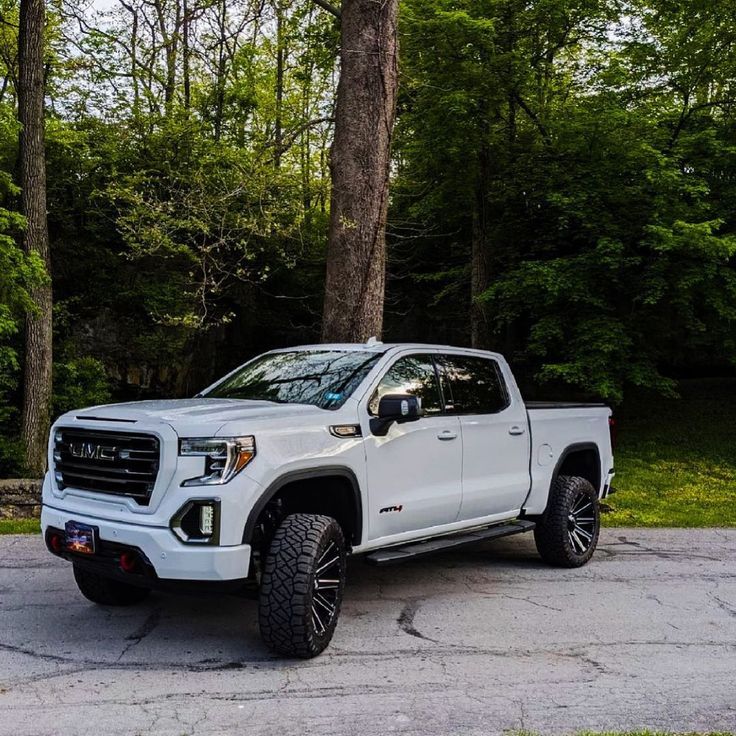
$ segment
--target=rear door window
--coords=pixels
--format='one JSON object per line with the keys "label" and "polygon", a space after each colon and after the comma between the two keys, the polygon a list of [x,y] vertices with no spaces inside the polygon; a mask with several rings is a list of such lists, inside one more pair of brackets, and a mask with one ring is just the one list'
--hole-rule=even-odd
{"label": "rear door window", "polygon": [[443,355],[440,360],[443,392],[446,412],[453,414],[493,414],[504,410],[509,404],[509,396],[499,366],[495,360],[473,356]]}

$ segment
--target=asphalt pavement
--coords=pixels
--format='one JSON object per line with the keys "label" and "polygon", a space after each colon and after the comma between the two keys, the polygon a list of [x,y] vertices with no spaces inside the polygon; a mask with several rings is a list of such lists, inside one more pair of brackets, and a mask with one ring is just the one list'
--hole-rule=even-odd
{"label": "asphalt pavement", "polygon": [[684,530],[606,529],[593,561],[579,571],[548,568],[537,558],[530,535],[509,538],[380,570],[353,559],[341,618],[331,648],[312,661],[281,660],[271,655],[259,641],[255,601],[236,598],[189,598],[154,593],[146,604],[130,609],[99,608],[87,602],[76,590],[69,565],[48,555],[39,536],[0,536],[0,735],[71,734],[261,735],[495,734],[514,729],[552,734],[589,730],[651,729],[685,731],[736,731],[736,529]]}

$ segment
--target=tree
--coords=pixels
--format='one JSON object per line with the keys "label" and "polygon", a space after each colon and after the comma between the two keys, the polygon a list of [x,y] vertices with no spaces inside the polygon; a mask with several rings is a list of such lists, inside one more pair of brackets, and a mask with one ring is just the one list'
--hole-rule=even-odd
{"label": "tree", "polygon": [[[390,339],[493,346],[512,360],[527,392],[546,380],[549,395],[582,399],[582,392],[619,399],[632,383],[667,392],[675,375],[736,365],[736,46],[732,0],[634,0],[623,5],[613,0],[401,0],[401,81],[396,130],[391,132],[395,84],[395,3],[345,0],[291,0],[68,0],[47,4],[44,42],[48,221],[54,264],[54,411],[99,401],[107,380],[115,399],[189,395],[250,355],[276,346],[319,341],[325,310],[325,339],[362,340],[380,331],[384,284],[383,228],[391,152],[384,332]],[[23,231],[0,217],[0,343],[0,472],[16,473],[21,419],[24,304],[16,295],[33,284],[12,262],[21,251]],[[18,0],[0,0],[0,172],[18,170]],[[0,209],[21,212],[20,194],[0,183]],[[331,176],[329,161],[336,115],[339,119]],[[341,40],[344,72],[336,111]]]}
{"label": "tree", "polygon": [[388,206],[392,138],[395,119],[398,82],[398,43],[397,34],[398,0],[345,0],[341,10],[341,71],[337,94],[334,138],[331,156],[332,191],[322,334],[324,342],[362,341],[382,334],[386,254],[385,232]]}
{"label": "tree", "polygon": [[[513,0],[404,0],[405,46],[392,223],[402,223],[390,246],[392,305],[402,322],[387,312],[394,337],[480,343],[482,323],[468,307],[482,308],[488,318],[488,339],[511,359],[531,386],[547,382],[556,395],[577,391],[620,401],[626,386],[638,385],[664,392],[673,390],[672,374],[702,362],[722,366],[735,362],[736,293],[733,267],[736,256],[733,137],[736,115],[735,75],[736,41],[731,2],[673,4],[649,0],[636,5],[636,16],[622,15],[619,4],[605,0],[541,0],[532,4]],[[422,288],[426,305],[417,305],[417,281]]]}
{"label": "tree", "polygon": [[[44,0],[20,0],[18,117],[21,125],[20,140],[20,176],[22,212],[26,219],[26,227],[23,242],[26,253],[37,254],[50,273],[50,257],[46,193],[44,104],[44,47],[45,7]],[[32,288],[32,297],[37,309],[30,312],[26,320],[23,403],[21,433],[25,451],[25,463],[28,472],[37,477],[45,473],[47,437],[50,421],[52,389],[52,288],[49,280]]]}
{"label": "tree", "polygon": [[[0,206],[0,475],[11,472],[13,467],[23,463],[20,444],[17,440],[17,412],[13,400],[17,389],[18,365],[16,345],[16,338],[24,315],[34,307],[28,290],[32,285],[42,283],[45,279],[44,267],[36,255],[25,255],[16,241],[25,224],[19,213]],[[0,170],[0,201],[15,200],[19,192],[10,175]]]}

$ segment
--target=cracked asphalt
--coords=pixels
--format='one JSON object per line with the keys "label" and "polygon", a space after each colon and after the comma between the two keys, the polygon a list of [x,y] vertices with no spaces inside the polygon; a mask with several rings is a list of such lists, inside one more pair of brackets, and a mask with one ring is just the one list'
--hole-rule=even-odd
{"label": "cracked asphalt", "polygon": [[551,569],[538,561],[530,535],[507,538],[391,568],[375,569],[353,559],[341,620],[330,649],[312,661],[278,660],[259,641],[255,601],[235,598],[188,598],[157,594],[137,609],[109,609],[92,606],[77,593],[69,566],[47,555],[38,536],[0,537],[0,734],[30,735],[97,732],[107,734],[275,734],[496,734],[512,728],[555,734],[580,730],[644,728],[685,731],[736,731],[736,529],[686,530],[606,529],[593,562],[578,571]]}

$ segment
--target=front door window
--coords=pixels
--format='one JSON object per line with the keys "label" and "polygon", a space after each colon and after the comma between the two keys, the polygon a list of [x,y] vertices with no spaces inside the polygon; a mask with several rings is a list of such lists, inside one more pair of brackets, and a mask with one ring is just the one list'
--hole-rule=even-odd
{"label": "front door window", "polygon": [[384,375],[370,400],[368,408],[371,415],[377,416],[380,399],[384,396],[391,394],[406,394],[417,397],[420,401],[423,415],[435,415],[441,412],[440,393],[433,361],[430,356],[422,355],[414,355],[401,358],[394,363]]}

